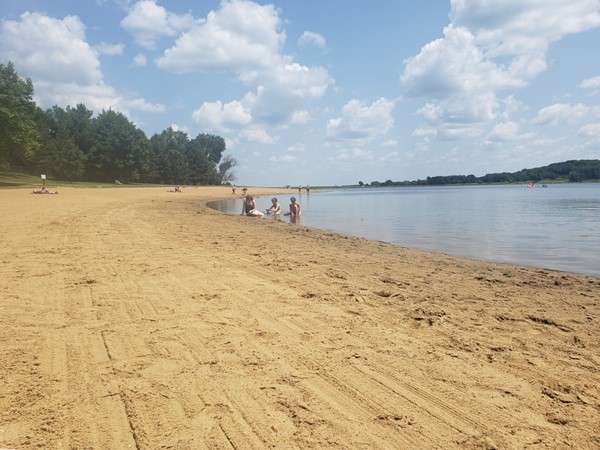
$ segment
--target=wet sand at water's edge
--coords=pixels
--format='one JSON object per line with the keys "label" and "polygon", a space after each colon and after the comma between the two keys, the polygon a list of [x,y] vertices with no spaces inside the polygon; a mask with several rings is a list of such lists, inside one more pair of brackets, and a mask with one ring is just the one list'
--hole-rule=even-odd
{"label": "wet sand at water's edge", "polygon": [[[207,200],[232,197],[228,188],[185,188],[183,193],[168,193],[166,188],[58,189],[59,196],[31,195],[28,189],[0,189],[0,448],[196,449],[600,449],[600,279],[545,270],[481,262],[399,247],[271,220],[225,215],[205,207]],[[278,195],[287,201],[291,191],[250,189],[253,195]]]}

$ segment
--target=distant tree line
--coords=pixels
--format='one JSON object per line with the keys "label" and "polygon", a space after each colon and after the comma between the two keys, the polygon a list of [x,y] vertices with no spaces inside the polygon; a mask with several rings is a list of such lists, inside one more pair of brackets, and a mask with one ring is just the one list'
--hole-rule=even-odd
{"label": "distant tree line", "polygon": [[[572,160],[564,162],[551,164],[543,167],[528,169],[523,169],[517,172],[509,173],[505,172],[499,173],[492,173],[479,177],[472,175],[463,175],[435,176],[413,181],[395,181],[387,180],[384,182],[374,181],[369,184],[373,187],[390,186],[431,185],[485,184],[510,183],[521,183],[547,181],[567,181],[572,182],[595,181],[600,180],[600,160]],[[359,181],[359,186],[365,186],[365,182]]]}
{"label": "distant tree line", "polygon": [[222,137],[210,134],[200,134],[191,140],[186,133],[168,128],[159,134],[154,134],[150,139],[121,113],[111,110],[103,111],[96,116],[82,104],[63,108],[55,106],[45,111],[41,110],[33,100],[34,88],[30,79],[20,79],[13,64],[9,62],[6,66],[0,63],[0,171],[17,166],[24,172],[34,174],[46,174],[50,177],[75,180],[136,182],[209,185],[226,183],[235,180],[232,170],[237,164],[237,160],[229,155],[223,155],[227,145]]}

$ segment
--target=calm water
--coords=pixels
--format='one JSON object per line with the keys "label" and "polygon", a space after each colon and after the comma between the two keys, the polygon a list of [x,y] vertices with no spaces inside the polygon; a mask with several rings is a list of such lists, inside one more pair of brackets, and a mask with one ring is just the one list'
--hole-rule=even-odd
{"label": "calm water", "polygon": [[[288,208],[289,198],[294,195],[302,206],[301,224],[341,233],[464,257],[566,271],[600,277],[600,184],[568,184],[530,189],[520,185],[499,186],[422,187],[339,189],[321,193],[301,194],[291,190],[289,195],[278,197],[285,212]],[[225,212],[239,214],[241,210],[241,200],[225,200],[208,205]],[[263,211],[270,205],[270,197],[256,198],[258,207]],[[283,216],[279,220],[289,222],[291,218]],[[265,215],[265,219],[248,219],[253,220],[274,220]]]}

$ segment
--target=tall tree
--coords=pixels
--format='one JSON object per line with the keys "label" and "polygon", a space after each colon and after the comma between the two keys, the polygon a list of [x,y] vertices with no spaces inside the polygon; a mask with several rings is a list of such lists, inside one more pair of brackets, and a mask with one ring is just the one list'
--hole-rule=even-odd
{"label": "tall tree", "polygon": [[226,148],[225,140],[221,137],[216,135],[206,134],[199,134],[192,142],[199,146],[204,148],[207,154],[209,160],[213,162],[214,166],[218,164],[220,160],[222,155]]}
{"label": "tall tree", "polygon": [[6,66],[0,63],[0,166],[6,166],[11,163],[20,164],[25,164],[32,158],[34,151],[39,147],[39,136],[34,118],[37,106],[33,100],[34,88],[30,79],[21,79],[16,72],[13,64],[10,62]]}
{"label": "tall tree", "polygon": [[117,179],[131,181],[139,181],[149,169],[150,153],[150,147],[149,142],[144,133],[140,130],[122,114],[111,110],[101,112],[94,121],[92,129],[93,142],[88,159],[87,169],[90,176],[95,179],[107,181]]}
{"label": "tall tree", "polygon": [[51,148],[50,157],[51,173],[56,177],[70,181],[73,181],[80,178],[84,174],[86,156],[79,148],[71,138],[67,139],[55,138],[48,143]]}
{"label": "tall tree", "polygon": [[236,179],[235,175],[232,169],[238,165],[238,160],[230,155],[224,155],[218,167],[219,182],[222,184],[228,183]]}
{"label": "tall tree", "polygon": [[150,141],[153,157],[153,177],[159,176],[155,181],[166,183],[184,184],[188,182],[189,174],[189,164],[187,160],[187,150],[189,142],[187,134],[181,131],[175,131],[170,127],[159,134],[152,135]]}
{"label": "tall tree", "polygon": [[64,138],[71,138],[78,147],[83,153],[88,154],[92,146],[92,139],[93,111],[89,110],[82,104],[78,104],[75,108],[68,106],[65,109],[55,106],[45,112],[48,117],[48,124],[51,134],[55,137],[60,136]]}
{"label": "tall tree", "polygon": [[218,183],[215,163],[210,158],[207,149],[202,141],[197,139],[194,139],[188,144],[187,155],[190,171],[190,182],[195,185],[209,185]]}

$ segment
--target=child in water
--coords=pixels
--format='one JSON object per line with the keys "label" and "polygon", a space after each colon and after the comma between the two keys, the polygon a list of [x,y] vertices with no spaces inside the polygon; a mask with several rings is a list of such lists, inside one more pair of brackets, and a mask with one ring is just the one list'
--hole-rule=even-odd
{"label": "child in water", "polygon": [[279,214],[281,211],[281,206],[278,202],[277,198],[273,198],[271,199],[272,203],[272,206],[266,209],[268,213]]}
{"label": "child in water", "polygon": [[291,201],[290,205],[289,206],[289,213],[286,213],[286,215],[295,216],[300,216],[301,214],[301,207],[299,203],[297,202],[295,197],[291,197],[290,201]]}

